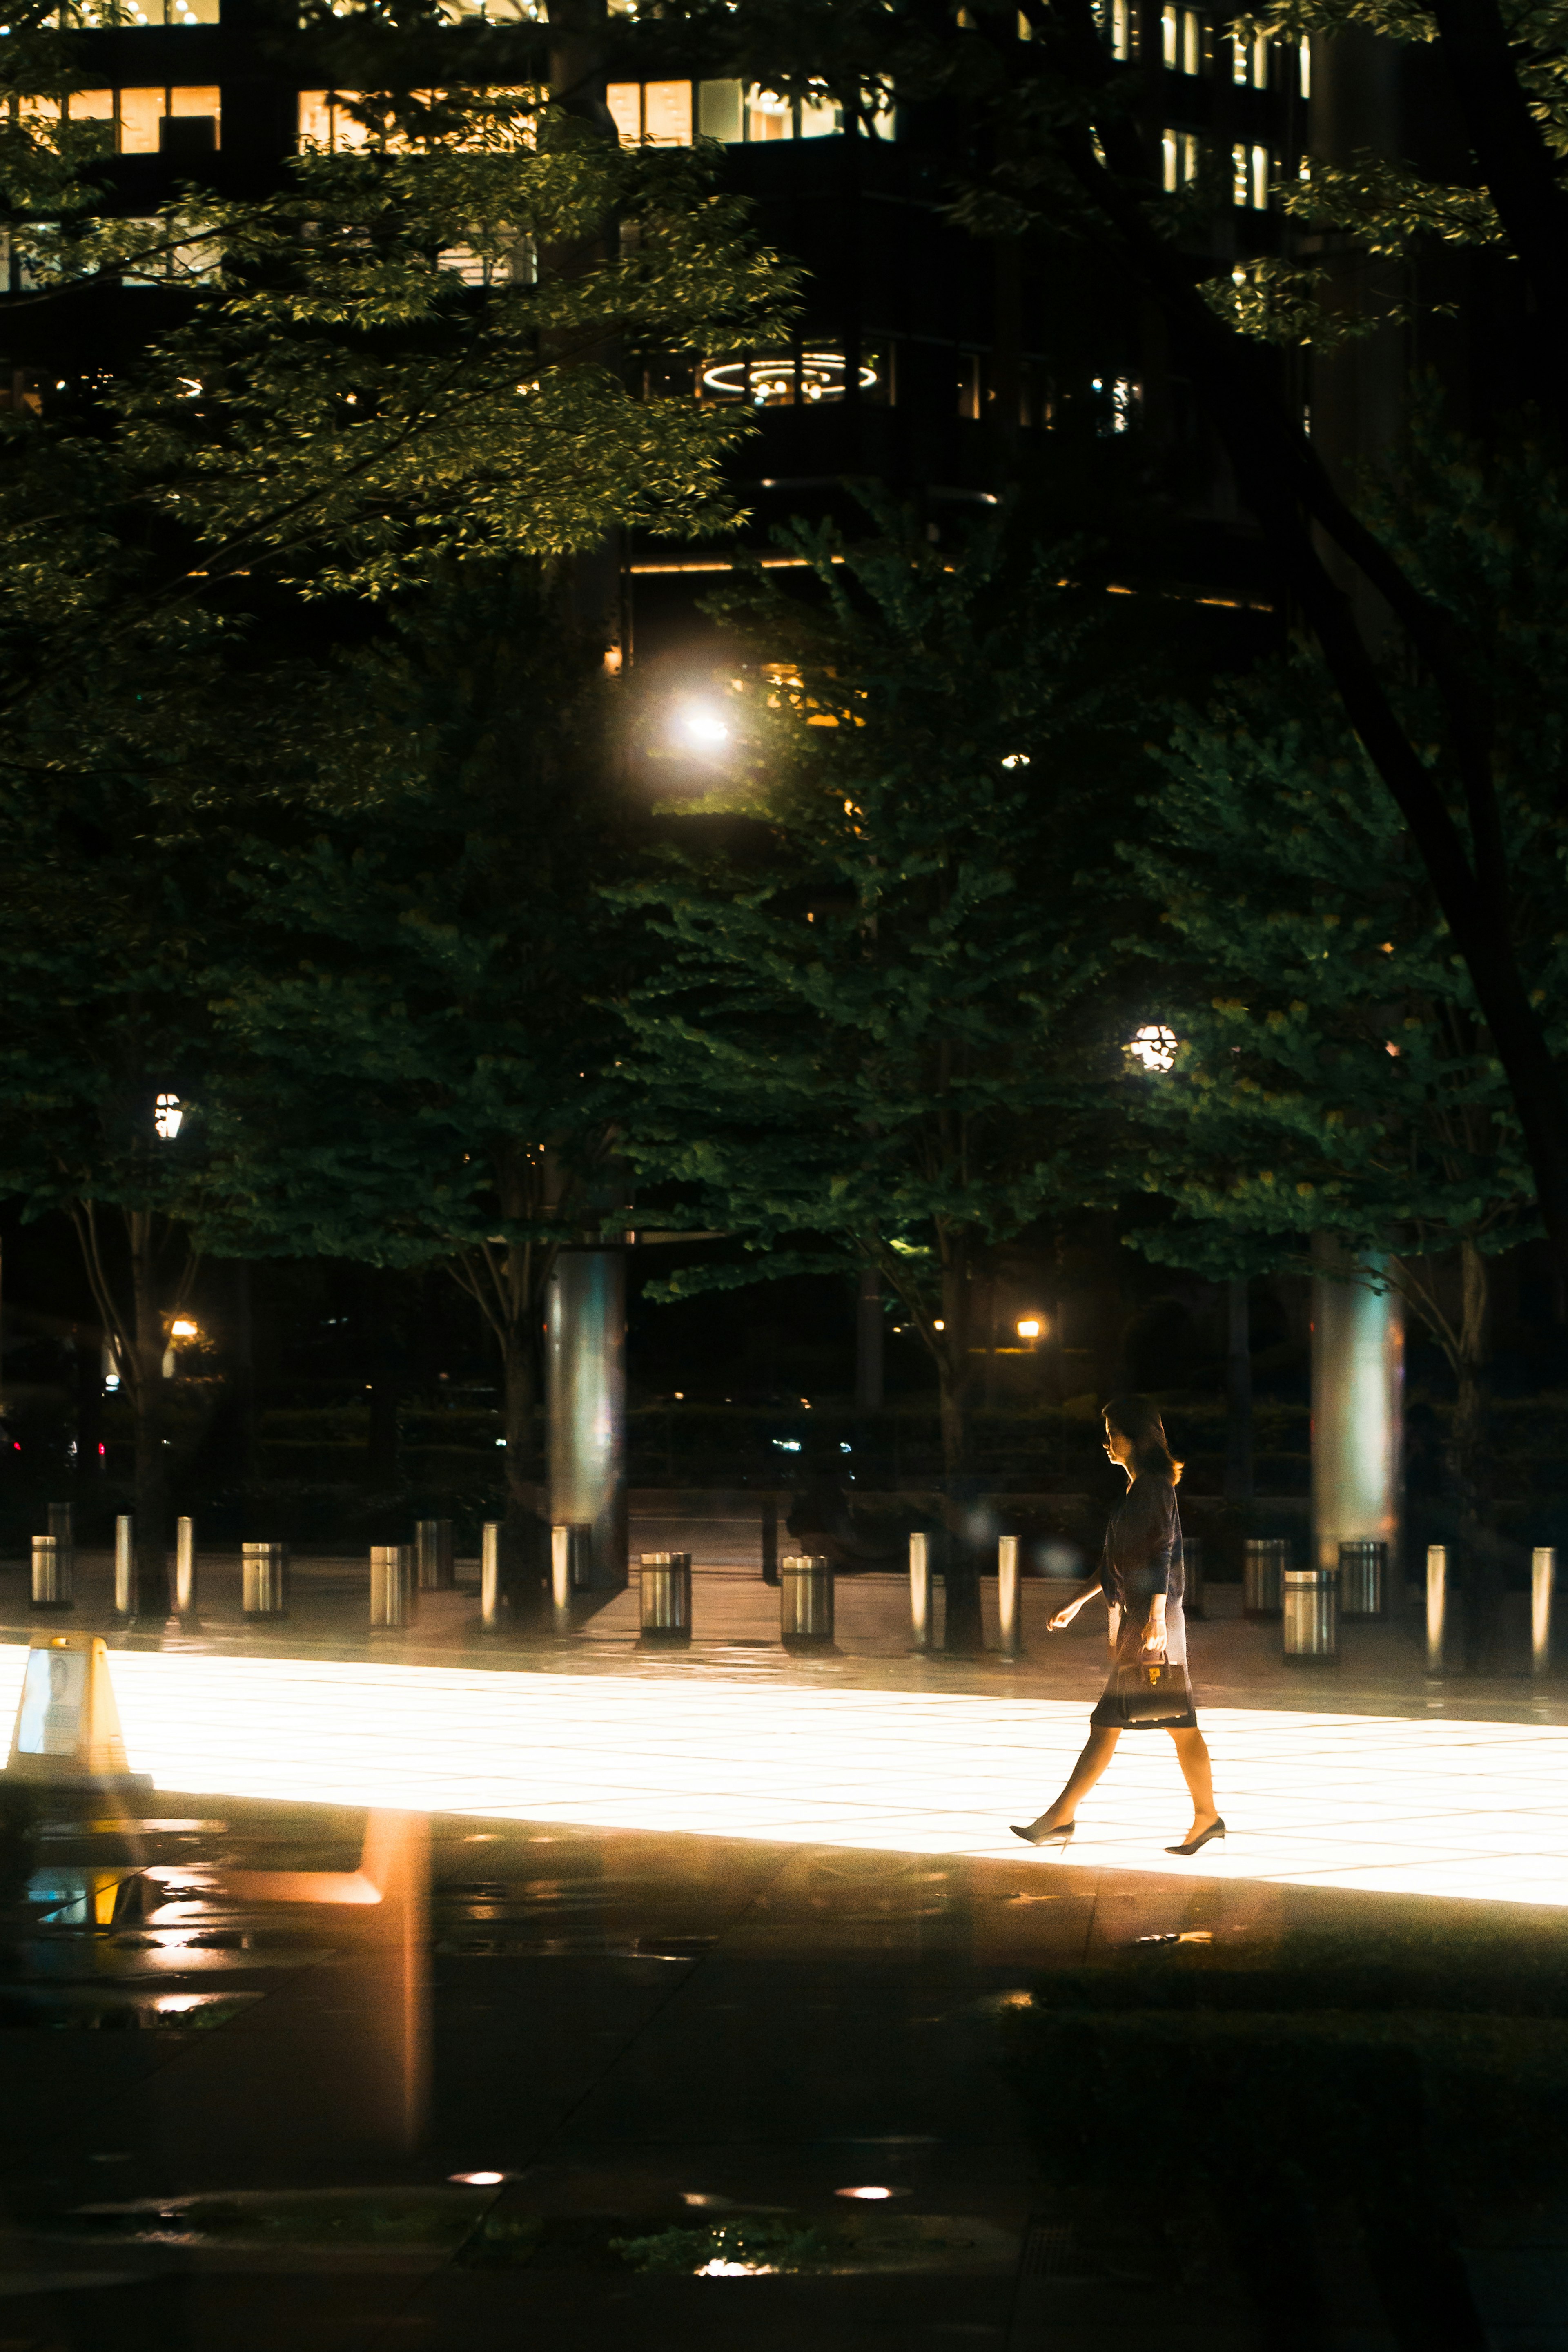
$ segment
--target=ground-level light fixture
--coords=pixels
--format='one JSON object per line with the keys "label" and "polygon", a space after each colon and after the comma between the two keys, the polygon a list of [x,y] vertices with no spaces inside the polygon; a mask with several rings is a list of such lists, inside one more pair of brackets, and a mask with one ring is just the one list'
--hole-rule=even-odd
{"label": "ground-level light fixture", "polygon": [[838,2189],[834,2193],[840,2197],[859,2201],[881,2201],[910,2193],[907,2189],[878,2185],[868,2185]]}
{"label": "ground-level light fixture", "polygon": [[477,2187],[490,2187],[502,2185],[509,2176],[503,2171],[479,2170],[448,2176],[450,2181],[455,2185]]}
{"label": "ground-level light fixture", "polygon": [[161,1139],[172,1140],[177,1137],[183,1122],[183,1109],[180,1097],[171,1092],[160,1092],[155,1098],[153,1121],[156,1133]]}
{"label": "ground-level light fixture", "polygon": [[1130,1057],[1152,1073],[1165,1073],[1173,1068],[1180,1043],[1173,1031],[1164,1024],[1148,1024],[1140,1026],[1124,1049]]}

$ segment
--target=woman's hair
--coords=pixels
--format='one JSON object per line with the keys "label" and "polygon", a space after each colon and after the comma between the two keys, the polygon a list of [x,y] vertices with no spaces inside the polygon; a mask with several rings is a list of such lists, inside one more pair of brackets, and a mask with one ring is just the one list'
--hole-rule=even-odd
{"label": "woman's hair", "polygon": [[1171,1454],[1158,1409],[1146,1399],[1134,1394],[1113,1398],[1103,1409],[1103,1417],[1108,1427],[1133,1442],[1135,1471],[1169,1478],[1173,1485],[1179,1483],[1184,1465]]}

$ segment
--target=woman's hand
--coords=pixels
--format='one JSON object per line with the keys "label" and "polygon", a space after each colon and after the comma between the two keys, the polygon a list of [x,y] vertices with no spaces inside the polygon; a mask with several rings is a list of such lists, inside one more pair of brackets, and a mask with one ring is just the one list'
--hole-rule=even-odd
{"label": "woman's hand", "polygon": [[1065,1630],[1071,1623],[1077,1613],[1080,1604],[1075,1602],[1056,1612],[1048,1622],[1048,1632],[1058,1632]]}
{"label": "woman's hand", "polygon": [[1152,1621],[1146,1628],[1143,1646],[1143,1654],[1145,1658],[1155,1662],[1164,1660],[1166,1649],[1166,1633],[1163,1621]]}

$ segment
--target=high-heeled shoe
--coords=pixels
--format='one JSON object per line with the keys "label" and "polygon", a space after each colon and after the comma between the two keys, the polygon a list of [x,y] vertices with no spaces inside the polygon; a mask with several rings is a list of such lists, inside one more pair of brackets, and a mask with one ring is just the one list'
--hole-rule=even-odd
{"label": "high-heeled shoe", "polygon": [[1166,1851],[1170,1853],[1183,1856],[1193,1855],[1210,1841],[1226,1836],[1226,1825],[1223,1819],[1217,1819],[1214,1823],[1186,1843],[1167,1847]]}
{"label": "high-heeled shoe", "polygon": [[1075,1822],[1070,1822],[1047,1828],[1037,1828],[1031,1825],[1009,1824],[1013,1834],[1032,1845],[1065,1842],[1074,1834]]}

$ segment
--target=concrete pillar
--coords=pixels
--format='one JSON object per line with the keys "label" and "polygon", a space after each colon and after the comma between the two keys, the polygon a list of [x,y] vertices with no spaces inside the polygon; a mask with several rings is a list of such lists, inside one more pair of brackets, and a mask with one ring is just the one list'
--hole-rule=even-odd
{"label": "concrete pillar", "polygon": [[588,1590],[601,1594],[622,1591],[628,1581],[625,1472],[625,1257],[617,1250],[563,1250],[549,1281],[547,1309],[549,1516],[552,1524],[588,1525],[591,1530]]}
{"label": "concrete pillar", "polygon": [[1400,1546],[1401,1522],[1404,1347],[1404,1303],[1394,1292],[1375,1293],[1362,1283],[1333,1278],[1327,1269],[1353,1264],[1331,1236],[1317,1236],[1313,1255],[1323,1270],[1312,1276],[1312,1558],[1320,1569],[1336,1569],[1342,1541],[1381,1540],[1388,1545],[1391,1604],[1399,1605],[1405,1573]]}

